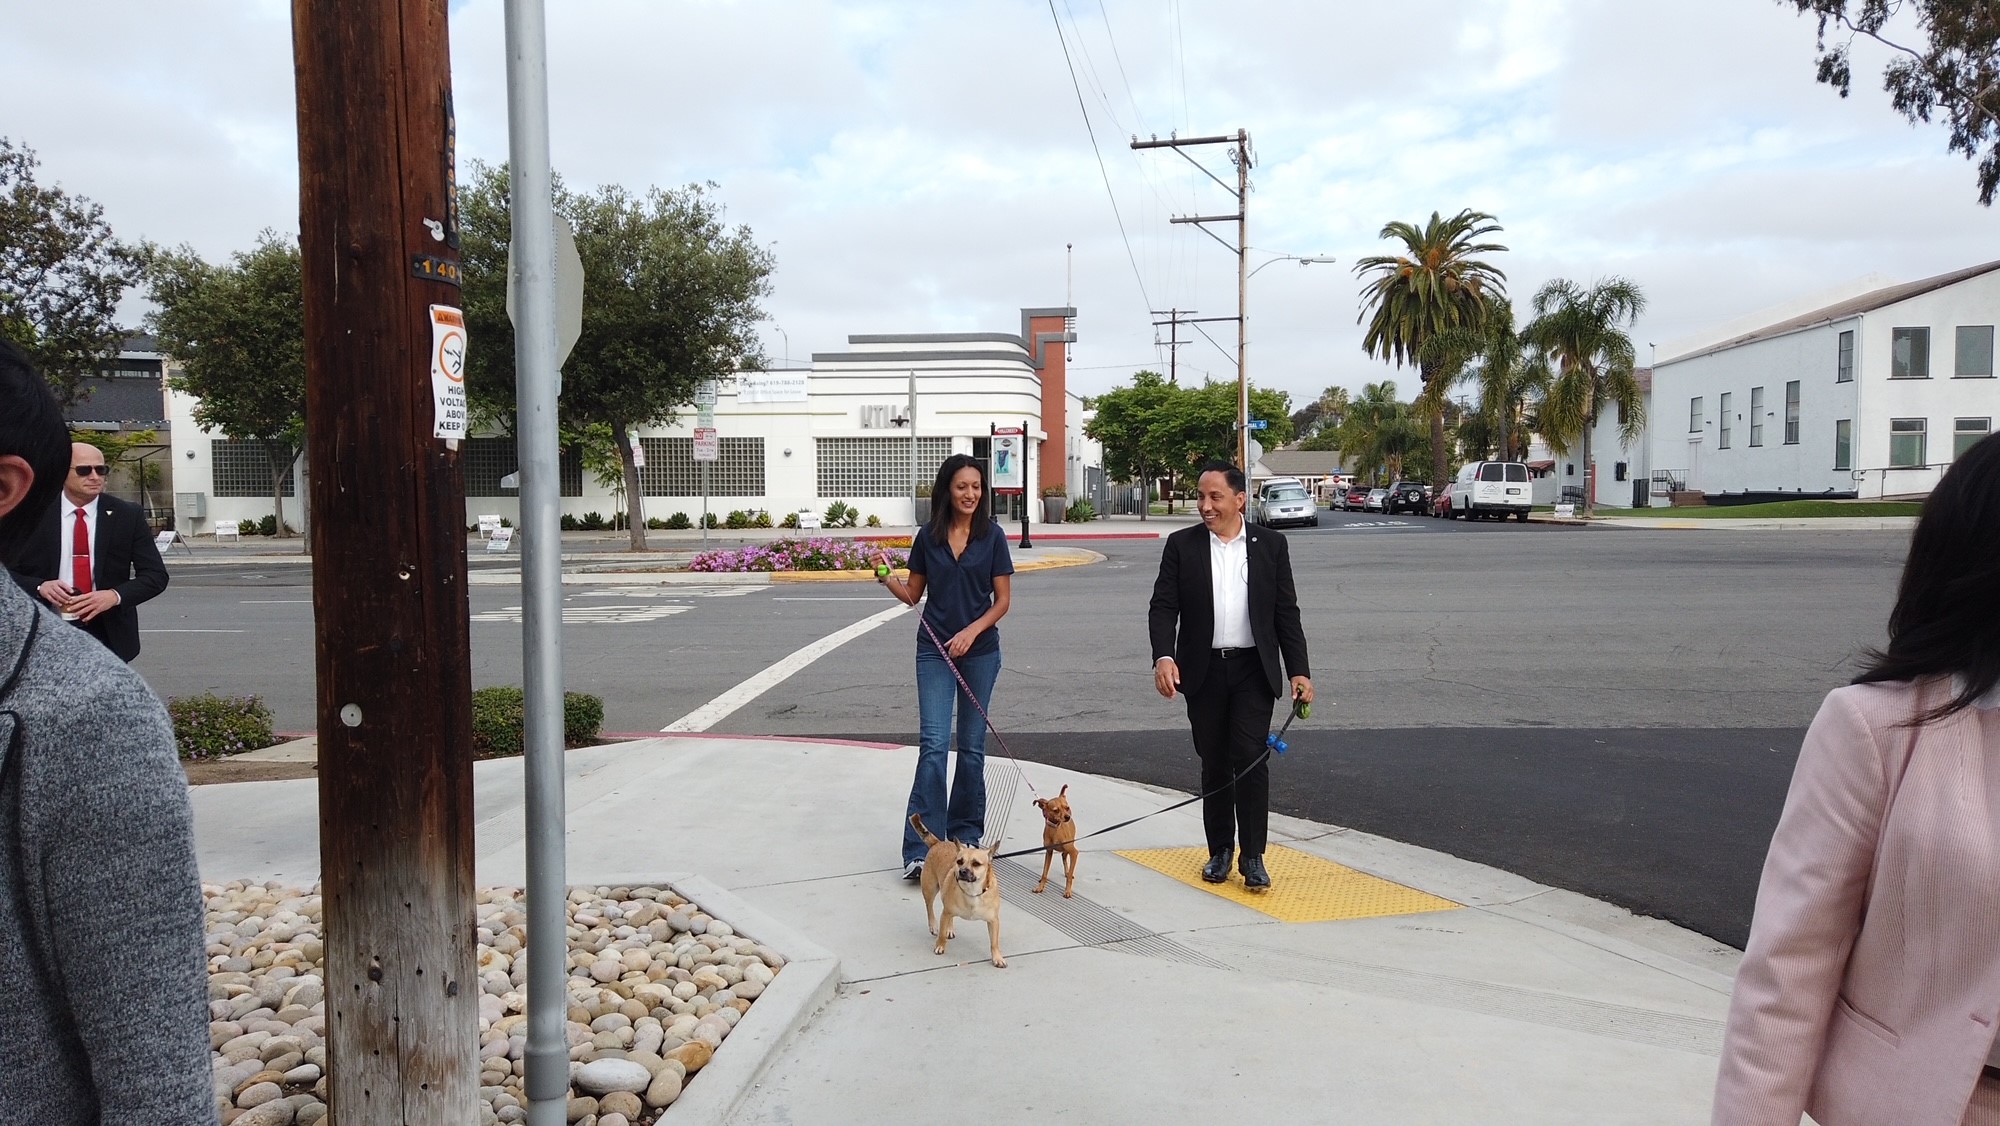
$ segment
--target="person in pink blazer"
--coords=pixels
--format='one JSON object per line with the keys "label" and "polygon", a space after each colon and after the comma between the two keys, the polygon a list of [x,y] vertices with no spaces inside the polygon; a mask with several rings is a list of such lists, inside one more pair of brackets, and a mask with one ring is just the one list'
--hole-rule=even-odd
{"label": "person in pink blazer", "polygon": [[2000,726],[2000,434],[1983,440],[1956,461],[1926,502],[1909,550],[1885,650],[1874,653],[1855,683],[1829,693],[1808,732],[1761,878],[1751,932],[1733,990],[1713,1110],[1713,1126],[1797,1126],[1804,1112],[1823,1126],[1995,1126],[2000,1120]]}

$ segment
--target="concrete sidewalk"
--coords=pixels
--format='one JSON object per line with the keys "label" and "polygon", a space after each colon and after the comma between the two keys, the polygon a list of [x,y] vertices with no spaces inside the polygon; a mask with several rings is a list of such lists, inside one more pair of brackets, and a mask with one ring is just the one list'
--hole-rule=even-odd
{"label": "concrete sidewalk", "polygon": [[[695,872],[839,958],[839,988],[808,1025],[775,1045],[747,1088],[713,1106],[733,1126],[869,1124],[945,1114],[1000,1124],[1059,1119],[1088,1123],[1652,1124],[1705,1120],[1736,952],[1677,928],[1445,855],[1325,825],[1275,817],[1273,843],[1452,901],[1452,909],[1326,922],[1285,922],[1111,852],[1200,845],[1198,805],[1084,843],[1075,899],[1030,894],[1039,856],[1002,861],[1004,971],[986,963],[984,925],[962,922],[946,957],[932,955],[919,892],[894,871],[914,750],[796,740],[687,736],[582,749],[568,754],[569,871],[575,884],[643,882],[674,872]],[[318,874],[315,780],[204,786],[193,790],[203,878],[312,882]],[[476,766],[478,875],[481,885],[522,882],[525,872],[520,761],[498,760]],[[1166,806],[1184,795],[1028,763],[1027,776],[1043,794],[1067,784],[1082,831]],[[1037,845],[1041,821],[1008,762],[989,759],[990,816],[1007,820],[1006,849]]]}

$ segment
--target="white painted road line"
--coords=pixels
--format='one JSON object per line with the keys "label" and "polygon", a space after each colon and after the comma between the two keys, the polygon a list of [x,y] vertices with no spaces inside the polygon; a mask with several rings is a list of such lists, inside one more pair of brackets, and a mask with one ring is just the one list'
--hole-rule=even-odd
{"label": "white painted road line", "polygon": [[906,613],[908,608],[899,604],[856,622],[805,646],[750,677],[678,720],[661,729],[663,733],[704,731],[832,650]]}
{"label": "white painted road line", "polygon": [[777,602],[835,602],[856,601],[879,602],[880,596],[823,596],[819,597],[777,597],[770,600]]}

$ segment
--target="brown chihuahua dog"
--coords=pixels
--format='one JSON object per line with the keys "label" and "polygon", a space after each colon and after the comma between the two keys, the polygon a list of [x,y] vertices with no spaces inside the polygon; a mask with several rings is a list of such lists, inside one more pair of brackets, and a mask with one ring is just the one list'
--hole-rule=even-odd
{"label": "brown chihuahua dog", "polygon": [[1064,898],[1072,897],[1080,850],[1075,847],[1076,829],[1066,797],[1067,787],[1066,783],[1055,798],[1037,799],[1034,804],[1040,808],[1045,819],[1043,838],[1045,853],[1044,869],[1040,881],[1032,892],[1040,894],[1047,886],[1054,858],[1059,851],[1063,856],[1065,879]]}
{"label": "brown chihuahua dog", "polygon": [[[934,953],[944,955],[947,943],[955,934],[955,918],[981,918],[988,926],[991,963],[997,968],[1007,967],[1000,949],[999,932],[1001,897],[991,862],[991,849],[939,839],[926,828],[919,815],[911,814],[909,821],[929,849],[921,872],[921,888],[931,933],[937,936]],[[935,901],[942,898],[941,913],[934,910]]]}

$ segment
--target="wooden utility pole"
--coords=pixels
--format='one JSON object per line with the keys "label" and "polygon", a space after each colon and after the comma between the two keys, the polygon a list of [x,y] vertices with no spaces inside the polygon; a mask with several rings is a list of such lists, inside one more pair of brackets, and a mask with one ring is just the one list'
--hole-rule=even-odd
{"label": "wooden utility pole", "polygon": [[331,1117],[343,1126],[457,1126],[478,1121],[470,690],[463,483],[455,442],[436,435],[449,375],[462,376],[464,334],[450,334],[451,310],[461,306],[446,0],[293,0],[307,359],[321,819]]}
{"label": "wooden utility pole", "polygon": [[[1173,149],[1230,193],[1239,202],[1236,214],[1223,215],[1170,217],[1172,224],[1192,224],[1226,248],[1236,257],[1238,265],[1238,313],[1236,317],[1178,318],[1180,323],[1235,320],[1238,327],[1236,363],[1238,379],[1237,460],[1246,475],[1250,470],[1248,453],[1249,433],[1247,365],[1247,205],[1252,154],[1247,130],[1239,130],[1235,135],[1141,140],[1134,137],[1130,147],[1135,150],[1163,148]],[[1233,187],[1181,150],[1190,147],[1225,143],[1233,147],[1231,157],[1237,171],[1236,183]],[[1234,222],[1237,226],[1237,238],[1234,245],[1206,228],[1207,223]]]}
{"label": "wooden utility pole", "polygon": [[1191,341],[1182,341],[1178,339],[1178,325],[1187,322],[1186,314],[1193,314],[1199,310],[1181,310],[1173,308],[1168,310],[1150,310],[1156,316],[1166,316],[1167,320],[1152,322],[1153,327],[1170,326],[1169,352],[1170,364],[1170,384],[1177,385],[1177,367],[1178,347]]}

